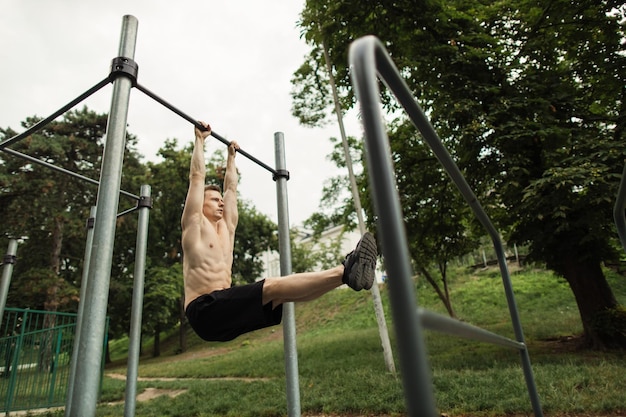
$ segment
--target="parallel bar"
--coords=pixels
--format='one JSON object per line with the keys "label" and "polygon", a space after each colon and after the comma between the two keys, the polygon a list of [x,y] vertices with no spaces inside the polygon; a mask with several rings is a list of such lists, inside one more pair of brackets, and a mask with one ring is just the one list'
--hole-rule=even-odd
{"label": "parallel bar", "polygon": [[526,349],[526,345],[478,327],[465,323],[453,318],[439,314],[433,312],[422,308],[418,308],[417,313],[422,325],[426,328],[435,331],[474,340],[516,349]]}
{"label": "parallel bar", "polygon": [[[94,417],[100,384],[100,372],[95,371],[101,368],[103,353],[103,343],[105,339],[106,315],[116,223],[116,215],[119,199],[128,109],[132,82],[128,77],[118,77],[114,82],[101,175],[97,201],[97,209],[87,292],[85,302],[87,307],[81,330],[79,350],[81,357],[77,367],[76,378],[81,383],[75,384],[72,396],[73,403],[70,412],[70,417]],[[138,21],[134,16],[126,15],[123,20],[119,56],[134,58]]]}
{"label": "parallel bar", "polygon": [[[368,147],[368,162],[378,157],[376,151],[389,153],[387,149],[382,143],[388,144],[388,137],[382,125],[382,116],[379,109],[380,97],[377,81],[377,73],[395,96],[420,132],[473,211],[490,235],[498,258],[503,284],[514,331],[518,342],[525,346],[524,337],[503,247],[499,234],[482,208],[476,197],[409,89],[381,42],[373,36],[367,36],[357,40],[351,45],[350,54],[351,63],[354,68],[353,84],[361,101],[367,143],[378,142]],[[391,211],[384,198],[399,200],[398,194],[395,190],[395,182],[392,177],[385,183],[375,177],[371,180],[392,187],[395,192],[385,195],[383,190],[378,190],[374,187],[377,205],[380,217],[379,228],[384,239],[388,230],[383,226],[384,218],[389,212],[391,217],[398,216],[397,221],[401,221],[401,211],[398,204],[397,211]],[[543,416],[531,365],[528,350],[525,348],[520,350],[521,361],[529,395],[536,417]],[[379,163],[369,163],[370,171],[380,176],[394,177],[389,155],[386,160]],[[402,328],[408,331],[407,318],[401,317],[403,324]],[[399,278],[410,282],[408,274],[401,274]],[[391,274],[390,284],[395,281],[396,276]],[[390,233],[388,239],[399,236]],[[403,226],[400,233],[404,234]]]}
{"label": "parallel bar", "polygon": [[[392,91],[424,138],[463,196],[477,218],[490,235],[497,257],[513,328],[517,341],[525,345],[525,339],[511,281],[503,243],[498,232],[479,202],[457,166],[408,88],[388,54],[378,40],[377,66],[381,76]],[[538,395],[530,360],[528,350],[523,348],[519,352],[528,392],[536,417],[544,416]]]}
{"label": "parallel bar", "polygon": [[[134,277],[133,291],[132,296],[131,319],[129,337],[128,359],[126,383],[124,417],[133,417],[135,413],[136,403],[138,369],[141,344],[141,332],[145,275],[148,229],[150,206],[143,206],[139,209],[137,234],[136,243]],[[149,185],[142,185],[141,190],[141,194],[142,198],[150,199],[151,195],[151,189]]]}
{"label": "parallel bar", "polygon": [[[191,117],[180,110],[171,104],[150,91],[146,88],[136,83],[136,88],[148,96],[191,123],[200,130],[204,131],[207,129],[200,124],[198,120]],[[275,175],[277,175],[276,170],[259,160],[255,157],[241,149],[238,149],[237,152],[244,156],[263,168]],[[227,146],[229,146],[230,142],[212,130],[211,135]]]}
{"label": "parallel bar", "polygon": [[[22,153],[9,148],[0,149],[0,150],[12,155],[29,161],[30,162],[41,165],[45,167],[53,170],[73,177],[79,179],[97,186],[99,186],[100,182],[96,180],[86,177],[82,175],[60,167],[54,165],[39,159]],[[120,194],[121,194],[139,201],[140,197],[131,193],[127,192],[123,190],[120,190]]]}
{"label": "parallel bar", "polygon": [[91,88],[61,108],[48,117],[40,121],[23,132],[0,143],[0,150],[30,135],[39,130],[58,117],[102,88],[110,82],[108,77],[101,81]]}
{"label": "parallel bar", "polygon": [[[295,314],[295,306],[293,302],[283,303],[283,312],[284,350],[286,374],[288,417],[299,417],[301,413],[296,337]],[[280,266],[282,276],[292,274],[291,246],[290,238],[287,190],[287,178],[279,175],[276,180],[278,219]],[[277,171],[286,171],[284,136],[282,132],[274,133],[276,167]]]}
{"label": "parallel bar", "polygon": [[366,156],[370,183],[373,193],[376,212],[378,216],[377,226],[389,279],[388,284],[394,325],[398,339],[397,343],[406,403],[409,417],[438,417],[434,397],[430,367],[427,360],[427,351],[421,326],[415,313],[416,296],[412,278],[413,274],[408,251],[408,245],[388,144],[388,139],[381,122],[382,116],[379,105],[380,95],[376,73],[375,49],[362,38],[352,44],[349,51],[352,81],[360,106],[365,134]]}

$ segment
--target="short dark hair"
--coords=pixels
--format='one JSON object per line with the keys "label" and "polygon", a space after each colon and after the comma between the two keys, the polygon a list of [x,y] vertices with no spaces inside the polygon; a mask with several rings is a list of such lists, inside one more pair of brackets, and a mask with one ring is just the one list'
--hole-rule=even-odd
{"label": "short dark hair", "polygon": [[207,190],[213,190],[221,193],[221,189],[220,186],[213,184],[207,184],[209,185],[205,185],[204,189],[205,193]]}

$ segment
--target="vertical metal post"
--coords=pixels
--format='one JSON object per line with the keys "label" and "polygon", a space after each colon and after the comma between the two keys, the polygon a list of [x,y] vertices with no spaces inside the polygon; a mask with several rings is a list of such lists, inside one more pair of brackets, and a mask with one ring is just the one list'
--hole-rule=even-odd
{"label": "vertical metal post", "polygon": [[146,257],[149,214],[151,194],[151,186],[142,184],[139,203],[138,228],[136,242],[134,277],[130,330],[129,336],[128,365],[126,381],[125,402],[124,417],[133,417],[135,413],[138,370],[138,366],[140,353],[141,331],[145,275]]}
{"label": "vertical metal post", "polygon": [[[362,207],[353,168],[349,145],[347,140],[343,122],[342,110],[340,105],[331,63],[327,47],[325,41],[322,41],[323,51],[328,73],[336,113],[342,141],[346,165],[348,171],[352,195],[354,203],[361,235],[363,235],[366,231]],[[375,315],[377,320],[383,353],[384,360],[388,371],[394,374],[396,373],[392,350],[379,287],[377,282],[372,286],[371,291]]]}
{"label": "vertical metal post", "polygon": [[[105,335],[106,313],[110,280],[110,276],[124,151],[128,105],[133,81],[126,77],[118,77],[114,82],[112,99],[105,144],[97,203],[97,215],[95,225],[91,259],[85,304],[86,308],[81,329],[79,351],[80,359],[77,364],[76,381],[81,382],[74,385],[70,417],[91,417],[95,415],[101,373],[94,371],[101,368],[103,353],[103,342]],[[138,22],[134,16],[126,15],[123,19],[119,52],[119,56],[134,59]]]}
{"label": "vertical metal post", "polygon": [[[6,415],[9,415],[15,399],[15,395],[18,371],[19,365],[21,348],[24,340],[26,330],[29,326],[28,321],[30,318],[28,310],[24,311],[22,324],[19,335],[16,339],[11,361],[10,370],[10,376],[9,387],[7,391],[6,411]],[[34,327],[38,329],[38,326]]]}
{"label": "vertical metal post", "polygon": [[[281,276],[292,274],[291,251],[288,208],[286,164],[285,159],[284,136],[282,132],[274,133],[276,169],[277,173],[275,177],[277,192],[279,245]],[[293,302],[283,303],[284,355],[285,359],[288,417],[299,417],[301,413],[299,385],[298,364],[296,340],[295,309]]]}
{"label": "vertical metal post", "polygon": [[85,298],[89,274],[89,270],[91,251],[93,240],[93,230],[95,221],[96,207],[92,206],[86,223],[87,233],[83,262],[83,267],[79,297],[79,304],[77,313],[75,333],[70,366],[70,371],[66,398],[65,415],[66,417],[70,415],[77,363],[78,359],[80,336],[85,307]]}
{"label": "vertical metal post", "polygon": [[17,243],[17,239],[10,239],[9,242],[7,252],[4,258],[3,262],[3,266],[2,279],[0,283],[0,324],[2,321],[4,312],[12,275],[13,267],[16,259]]}

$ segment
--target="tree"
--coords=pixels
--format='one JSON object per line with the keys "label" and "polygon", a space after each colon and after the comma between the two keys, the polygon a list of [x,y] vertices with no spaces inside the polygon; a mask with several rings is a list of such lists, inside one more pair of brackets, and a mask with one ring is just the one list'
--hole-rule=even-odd
{"label": "tree", "polygon": [[[544,263],[567,280],[578,304],[587,345],[596,348],[626,346],[625,312],[618,304],[604,276],[601,262],[617,258],[611,211],[625,156],[622,144],[625,119],[625,63],[623,26],[626,10],[621,3],[609,1],[584,1],[574,4],[564,0],[554,0],[543,6],[524,0],[490,3],[475,1],[374,1],[365,6],[346,1],[308,0],[302,15],[303,36],[313,47],[311,54],[294,79],[302,82],[293,95],[298,114],[307,114],[306,120],[323,120],[325,90],[312,87],[325,84],[315,69],[321,66],[319,46],[325,40],[337,74],[337,82],[346,107],[354,105],[347,64],[347,49],[352,40],[370,33],[381,38],[414,94],[449,147],[471,185],[511,243],[529,246],[528,259]],[[387,92],[382,99],[389,112],[396,109]]]}
{"label": "tree", "polygon": [[448,177],[447,174],[417,133],[414,127],[405,121],[398,121],[391,125],[390,145],[396,168],[396,176],[407,236],[411,237],[409,244],[409,252],[416,268],[436,292],[451,317],[456,317],[449,292],[448,269],[449,262],[470,252],[478,247],[480,234],[474,233],[474,228],[470,227],[472,220],[472,211]]}
{"label": "tree", "polygon": [[[76,311],[82,268],[81,262],[84,252],[84,225],[91,205],[95,204],[97,189],[94,185],[21,158],[7,154],[0,162],[0,216],[7,220],[4,233],[8,237],[18,237],[22,240],[21,251],[26,262],[19,262],[14,272],[17,279],[12,282],[8,304],[48,311]],[[66,170],[94,179],[98,178],[107,118],[106,114],[98,114],[85,108],[65,113],[61,121],[52,121],[40,130],[13,145],[12,149]],[[39,370],[49,370],[52,365],[52,332],[44,332],[41,339]],[[125,157],[128,166],[138,167],[138,158],[133,149],[135,139],[129,135],[126,142],[128,152]],[[45,315],[44,328],[50,328],[55,325],[56,315]],[[26,129],[40,121],[38,117],[30,117],[21,125]],[[10,129],[1,129],[0,134],[3,140],[14,136],[15,132]],[[133,175],[127,175],[122,184],[131,184]],[[118,262],[126,252],[119,249],[116,253]],[[124,239],[118,239],[118,243],[124,243]]]}
{"label": "tree", "polygon": [[[17,262],[14,274],[18,278],[12,285],[22,290],[12,291],[12,302],[19,300],[22,306],[53,311],[60,309],[75,309],[80,282],[81,262],[84,251],[84,228],[90,206],[95,204],[97,189],[94,185],[17,157],[2,153],[0,168],[0,216],[6,220],[4,235],[22,238],[19,251],[27,257],[28,262]],[[67,112],[61,121],[53,121],[38,132],[14,144],[11,148],[59,167],[94,179],[98,179],[107,117],[85,109]],[[26,287],[45,287],[43,298],[39,295],[29,300],[21,296]],[[3,140],[16,135],[11,129],[1,129],[0,136]],[[32,116],[23,123],[24,129],[41,120]],[[48,269],[53,274],[36,274],[37,269],[41,270]],[[131,150],[135,139],[129,136],[127,146]],[[132,150],[126,159],[134,159]],[[20,282],[27,277],[29,282]]]}
{"label": "tree", "polygon": [[[468,226],[471,213],[437,161],[416,133],[414,128],[401,120],[391,124],[390,142],[396,168],[396,174],[407,234],[410,239],[409,250],[415,267],[433,288],[451,316],[455,317],[448,286],[447,266],[450,261],[475,249],[478,245],[478,237],[473,234]],[[353,204],[350,197],[342,198],[341,190],[348,188],[346,177],[330,178],[323,190],[321,206],[335,208],[329,213],[315,213],[304,223],[318,234],[333,224],[354,224],[354,214]],[[367,169],[357,178],[358,188],[363,191],[361,198],[368,212],[371,226],[375,217],[372,211],[371,197],[366,191],[368,187]],[[362,168],[363,147],[353,138],[349,138],[350,147],[356,154],[351,158]],[[340,167],[345,166],[342,145],[332,138],[336,145],[330,159]]]}

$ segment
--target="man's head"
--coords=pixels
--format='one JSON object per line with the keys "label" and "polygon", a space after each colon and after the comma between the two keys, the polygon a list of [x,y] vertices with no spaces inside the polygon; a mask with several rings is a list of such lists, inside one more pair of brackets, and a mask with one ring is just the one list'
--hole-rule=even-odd
{"label": "man's head", "polygon": [[221,190],[220,186],[219,186],[215,184],[207,184],[209,185],[205,185],[204,191],[206,192],[208,190],[213,190],[219,192],[221,195]]}
{"label": "man's head", "polygon": [[216,185],[206,185],[204,189],[204,195],[203,212],[204,216],[211,220],[220,220],[223,216],[223,208],[224,204],[220,187]]}

